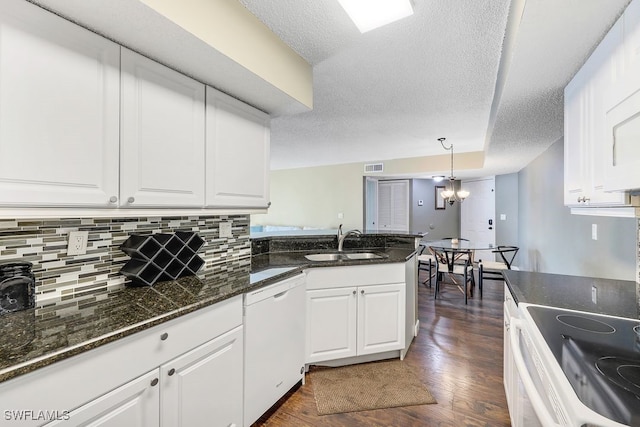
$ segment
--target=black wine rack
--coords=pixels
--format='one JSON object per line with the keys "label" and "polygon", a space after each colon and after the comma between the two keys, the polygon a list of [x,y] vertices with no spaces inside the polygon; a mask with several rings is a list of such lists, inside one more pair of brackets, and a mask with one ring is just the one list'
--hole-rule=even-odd
{"label": "black wine rack", "polygon": [[205,241],[194,232],[185,232],[177,231],[173,234],[162,233],[149,235],[132,234],[119,248],[132,258],[121,268],[120,273],[131,279],[131,284],[135,286],[151,286],[159,281],[172,280],[185,276],[194,275],[204,265],[205,261],[197,255],[198,250],[204,245]]}

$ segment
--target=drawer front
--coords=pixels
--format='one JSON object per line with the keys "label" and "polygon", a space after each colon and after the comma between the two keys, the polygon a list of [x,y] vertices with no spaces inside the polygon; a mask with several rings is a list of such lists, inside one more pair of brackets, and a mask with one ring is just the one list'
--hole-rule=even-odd
{"label": "drawer front", "polygon": [[325,289],[354,286],[387,284],[400,283],[405,283],[405,263],[389,263],[387,264],[359,265],[340,267],[333,267],[313,268],[306,270],[307,276],[307,289]]}
{"label": "drawer front", "polygon": [[0,426],[18,425],[21,427],[43,425],[46,420],[29,419],[20,421],[6,420],[3,411],[26,409],[56,411],[70,411],[118,387],[205,342],[212,339],[233,328],[242,324],[242,295],[233,298],[189,314],[78,355],[61,361],[0,384],[0,409],[3,415],[0,419]]}

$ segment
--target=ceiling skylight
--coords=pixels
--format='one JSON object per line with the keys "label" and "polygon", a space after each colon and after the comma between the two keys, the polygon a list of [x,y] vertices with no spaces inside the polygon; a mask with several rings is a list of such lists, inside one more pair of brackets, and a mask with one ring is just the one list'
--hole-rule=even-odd
{"label": "ceiling skylight", "polygon": [[361,33],[363,33],[395,21],[413,14],[413,9],[411,0],[338,0],[341,5],[359,29]]}

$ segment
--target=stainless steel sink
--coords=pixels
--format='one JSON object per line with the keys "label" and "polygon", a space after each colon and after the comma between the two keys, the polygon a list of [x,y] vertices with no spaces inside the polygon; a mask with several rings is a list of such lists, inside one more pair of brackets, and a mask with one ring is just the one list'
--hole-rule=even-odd
{"label": "stainless steel sink", "polygon": [[345,255],[347,259],[355,260],[372,259],[376,259],[383,258],[386,256],[385,255],[377,253],[369,252],[359,252],[357,253],[347,253],[343,255]]}
{"label": "stainless steel sink", "polygon": [[387,255],[373,252],[343,252],[341,253],[323,253],[311,254],[305,255],[305,258],[311,261],[315,261],[319,262],[326,261],[353,260],[357,260],[378,259],[387,257]]}
{"label": "stainless steel sink", "polygon": [[343,259],[342,255],[337,253],[320,253],[318,254],[313,254],[305,255],[305,259],[306,258],[311,261],[336,261],[342,259]]}

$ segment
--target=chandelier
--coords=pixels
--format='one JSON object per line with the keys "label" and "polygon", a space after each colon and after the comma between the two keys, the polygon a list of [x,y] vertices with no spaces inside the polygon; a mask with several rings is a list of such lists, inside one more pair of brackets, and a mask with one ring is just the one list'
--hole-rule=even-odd
{"label": "chandelier", "polygon": [[440,194],[445,200],[449,205],[453,205],[455,201],[462,202],[469,196],[469,192],[461,189],[456,192],[454,186],[455,177],[453,171],[453,165],[454,155],[453,144],[451,144],[447,147],[444,142],[447,138],[438,138],[438,140],[441,144],[444,149],[451,152],[451,172],[449,178],[449,187],[444,190]]}

